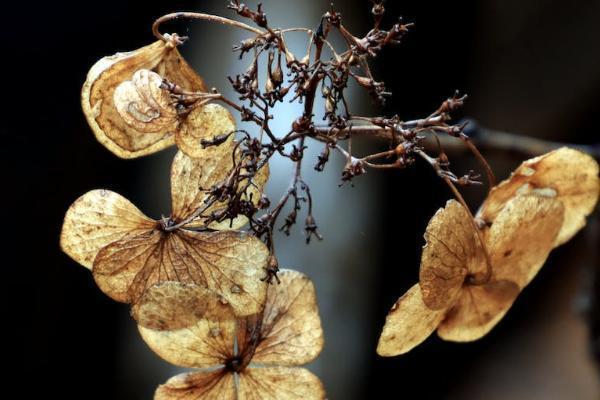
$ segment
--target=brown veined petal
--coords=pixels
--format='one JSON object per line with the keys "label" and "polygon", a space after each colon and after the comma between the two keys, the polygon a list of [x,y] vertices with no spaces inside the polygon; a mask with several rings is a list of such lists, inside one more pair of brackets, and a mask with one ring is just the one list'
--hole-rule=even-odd
{"label": "brown veined petal", "polygon": [[[226,180],[233,167],[232,154],[234,143],[230,140],[213,149],[220,151],[206,154],[204,158],[192,158],[179,151],[173,161],[171,172],[171,191],[173,214],[173,220],[178,221],[184,220],[202,206],[208,197],[207,192],[212,186]],[[259,202],[265,185],[269,176],[269,168],[267,164],[256,173],[256,174],[243,199],[250,200],[255,204]],[[237,230],[247,224],[248,219],[241,214],[232,221],[214,222],[209,225],[210,229],[221,230]],[[206,210],[206,214],[223,208],[226,205],[220,202],[214,204]],[[203,219],[197,219],[185,226],[189,228],[204,226]],[[245,187],[247,181],[243,179],[240,183],[241,188]]]}
{"label": "brown veined petal", "polygon": [[205,91],[206,88],[201,78],[196,74],[182,57],[170,38],[166,41],[159,40],[149,45],[133,51],[102,58],[90,70],[82,89],[81,98],[83,110],[89,124],[98,140],[114,154],[123,158],[134,158],[156,152],[174,144],[175,140],[173,132],[167,132],[163,130],[155,132],[139,132],[124,121],[116,109],[114,102],[114,94],[117,87],[123,82],[131,79],[135,72],[141,69],[148,69],[156,72],[161,76],[189,91]]}
{"label": "brown veined petal", "polygon": [[[192,291],[179,291],[179,295],[189,296],[187,301],[158,296],[152,296],[148,303],[142,306],[146,310],[138,310],[137,316],[139,320],[138,329],[143,339],[154,352],[167,361],[178,366],[193,368],[209,368],[224,364],[229,359],[234,356],[237,324],[233,309],[217,295],[204,289],[204,293],[200,290]],[[156,321],[154,313],[163,311],[167,313],[166,324]],[[171,330],[162,328],[175,328],[183,325],[187,325],[180,329]],[[152,326],[156,326],[161,329],[153,329]],[[177,312],[183,314],[178,317]]]}
{"label": "brown veined petal", "polygon": [[509,200],[503,209],[498,215],[486,235],[486,241],[492,262],[495,279],[504,279],[514,282],[523,288],[534,278],[545,262],[551,250],[562,225],[564,207],[560,201],[550,198],[533,195],[522,195]]}
{"label": "brown veined petal", "polygon": [[437,310],[433,310],[427,307],[423,301],[420,287],[417,283],[407,291],[392,307],[386,318],[386,321],[379,339],[377,349],[377,353],[382,356],[387,357],[403,354],[408,352],[428,338],[435,330],[443,319],[446,309]]}
{"label": "brown veined petal", "polygon": [[263,278],[269,251],[259,239],[241,232],[230,231],[212,232],[200,232],[182,231],[166,232],[155,230],[131,237],[126,237],[106,247],[99,252],[94,262],[93,273],[99,287],[108,295],[119,302],[136,303],[148,288],[160,282],[171,281],[196,284],[214,291],[230,303],[239,315],[248,315],[257,313],[262,307],[266,293],[266,285],[259,279]]}
{"label": "brown veined petal", "polygon": [[209,152],[206,157],[202,159],[192,158],[182,152],[178,152],[173,161],[171,171],[171,182],[172,218],[178,222],[184,220],[192,214],[199,208],[203,206],[208,196],[206,191],[215,185],[225,180],[233,168],[233,164],[231,152],[233,151],[233,141],[228,141],[212,149],[220,151]]}
{"label": "brown veined petal", "polygon": [[211,371],[197,371],[190,373],[181,374],[171,378],[166,383],[159,386],[156,391],[153,400],[237,400],[236,389],[233,374],[222,369]]}
{"label": "brown veined petal", "polygon": [[238,400],[318,400],[325,399],[325,391],[320,379],[306,369],[302,368],[268,367],[250,367],[240,373],[239,384]]}
{"label": "brown veined petal", "polygon": [[216,294],[204,288],[194,284],[187,284],[179,282],[163,282],[149,288],[138,302],[132,306],[132,315],[139,325],[154,330],[179,330],[194,325],[201,319],[217,320],[222,316],[231,314],[231,305],[225,301],[215,301]]}
{"label": "brown veined petal", "polygon": [[[216,136],[230,133],[236,130],[235,122],[230,112],[220,105],[211,103],[203,106],[194,108],[187,116],[180,126],[176,136],[176,141],[178,148],[191,157],[196,158],[203,158],[212,152],[216,152],[222,154],[224,149],[231,149],[226,146],[222,145],[203,148],[201,144],[202,139],[209,140]],[[228,142],[233,141],[233,134],[228,138]]]}
{"label": "brown veined petal", "polygon": [[113,99],[115,108],[125,123],[139,132],[145,133],[162,132],[172,132],[176,129],[178,122],[178,117],[177,112],[174,106],[171,102],[170,96],[167,90],[161,88],[162,77],[152,71],[143,69],[136,71],[131,79],[123,82],[115,89]]}
{"label": "brown veined petal", "polygon": [[64,220],[60,238],[60,243],[62,250],[76,261],[90,270],[97,253],[104,247],[128,234],[133,234],[150,229],[154,226],[155,222],[147,217],[125,198],[116,193],[106,190],[93,190],[82,196],[73,203],[67,211]]}
{"label": "brown veined petal", "polygon": [[502,182],[491,191],[478,214],[483,220],[489,223],[494,221],[509,200],[518,194],[534,193],[540,195],[555,198],[562,202],[565,208],[565,216],[561,230],[555,241],[555,246],[565,243],[581,229],[585,226],[586,217],[592,212],[598,200],[600,190],[599,165],[591,156],[573,149],[564,147],[541,156],[525,161],[513,172],[510,178]]}
{"label": "brown veined petal", "polygon": [[445,319],[440,324],[437,331],[440,338],[448,341],[463,342],[474,341],[484,336],[499,322],[509,309],[520,292],[518,285],[510,281],[503,280],[499,281],[493,281],[483,285],[465,285],[462,290],[456,303],[448,312]]}
{"label": "brown veined petal", "polygon": [[428,307],[435,310],[448,308],[452,304],[468,273],[475,273],[481,269],[481,264],[485,265],[485,259],[472,220],[467,211],[460,203],[454,200],[449,200],[444,208],[439,210],[429,222],[424,236],[426,240],[421,259],[420,274],[420,282],[423,300]]}
{"label": "brown veined petal", "polygon": [[261,330],[261,340],[257,347],[252,359],[252,363],[258,363],[287,366],[302,365],[314,360],[322,350],[324,341],[314,285],[307,276],[299,272],[291,270],[281,270],[278,275],[282,284],[270,285],[268,289]]}

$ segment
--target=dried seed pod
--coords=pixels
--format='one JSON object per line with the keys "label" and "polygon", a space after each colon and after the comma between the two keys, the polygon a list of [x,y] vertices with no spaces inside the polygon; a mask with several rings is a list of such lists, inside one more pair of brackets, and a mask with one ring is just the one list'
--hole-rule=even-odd
{"label": "dried seed pod", "polygon": [[[176,376],[158,388],[155,395],[156,399],[186,398],[245,399],[324,399],[325,393],[320,380],[306,369],[297,367],[315,359],[323,347],[323,334],[317,307],[314,287],[307,277],[296,271],[282,270],[280,274],[281,284],[269,286],[264,309],[259,315],[240,318],[214,294],[202,289],[196,291],[175,287],[182,284],[176,283],[150,288],[139,307],[141,311],[138,315],[139,331],[149,347],[166,360],[176,365],[191,368],[209,368],[211,372],[203,370]],[[238,385],[232,385],[234,373],[238,375]],[[165,314],[165,319],[157,320],[157,315]]]}
{"label": "dried seed pod", "polygon": [[[176,49],[177,37],[166,35],[166,41],[160,40],[137,50],[102,58],[90,70],[83,86],[81,95],[82,107],[87,120],[98,140],[113,153],[122,158],[134,158],[153,153],[174,144],[174,131],[160,124],[159,126],[147,125],[140,131],[139,124],[130,125],[132,121],[126,122],[117,110],[114,97],[117,89],[123,82],[130,81],[136,72],[144,69],[152,71],[187,91],[207,91],[204,82],[191,68]],[[136,96],[135,91],[131,91],[125,86],[118,98],[123,101],[122,95],[129,94]],[[134,108],[133,115],[140,111],[138,116],[144,118],[144,108]],[[142,91],[148,94],[154,90],[146,87]],[[148,115],[154,120],[154,113]],[[156,92],[149,97],[155,98]],[[158,94],[158,100],[163,96]],[[146,97],[143,103],[150,99]]]}
{"label": "dried seed pod", "polygon": [[581,229],[585,226],[586,218],[594,209],[600,193],[600,183],[598,163],[591,156],[573,149],[564,147],[524,162],[513,172],[509,178],[493,188],[478,213],[478,217],[489,224],[494,222],[498,215],[510,199],[520,194],[532,193],[557,199],[564,205],[565,211],[563,226],[556,240],[555,247],[568,241]]}

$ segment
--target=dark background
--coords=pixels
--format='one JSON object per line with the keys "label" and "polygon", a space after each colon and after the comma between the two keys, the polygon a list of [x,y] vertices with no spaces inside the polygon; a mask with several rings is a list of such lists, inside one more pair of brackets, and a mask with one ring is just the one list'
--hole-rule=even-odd
{"label": "dark background", "polygon": [[[79,92],[88,70],[97,59],[123,49],[133,49],[152,41],[149,28],[154,18],[171,11],[196,9],[199,2],[171,1],[155,5],[144,1],[106,1],[92,3],[18,2],[3,6],[2,45],[2,154],[4,177],[3,275],[5,351],[9,356],[3,365],[13,374],[4,381],[23,393],[22,398],[45,397],[101,399],[145,398],[115,371],[127,347],[118,343],[115,329],[122,307],[99,293],[90,274],[59,251],[58,240],[63,214],[75,198],[91,188],[102,187],[117,191],[134,202],[140,197],[135,178],[153,164],[153,156],[127,162],[116,158],[96,142],[80,111]],[[426,116],[457,88],[472,96],[464,112],[491,128],[574,143],[598,143],[597,106],[600,102],[600,23],[600,2],[514,1],[486,1],[451,2],[417,1],[389,2],[388,11],[418,25],[401,48],[385,54],[374,69],[396,94],[384,112],[408,118]],[[486,339],[466,345],[450,344],[434,338],[406,356],[382,360],[374,354],[363,367],[360,398],[366,398],[376,390],[384,390],[392,398],[546,398],[594,399],[598,391],[597,376],[588,359],[587,330],[581,315],[590,301],[585,289],[591,280],[591,267],[597,266],[598,228],[595,224],[554,253],[547,266],[502,323]],[[383,254],[377,268],[376,307],[371,311],[380,322],[395,299],[416,280],[423,231],[430,217],[450,194],[423,164],[406,171],[386,173],[379,190],[384,201],[371,211],[380,222]],[[503,177],[526,156],[495,151],[487,154],[499,177]],[[367,20],[367,1],[339,1],[339,8],[361,7]],[[466,194],[476,207],[484,191],[468,189]],[[467,156],[459,155],[458,169],[474,166]],[[372,326],[371,347],[375,343],[381,327]],[[292,26],[295,21],[281,21],[281,25]],[[290,2],[290,8],[299,7],[300,2]],[[223,15],[229,15],[223,0]]]}

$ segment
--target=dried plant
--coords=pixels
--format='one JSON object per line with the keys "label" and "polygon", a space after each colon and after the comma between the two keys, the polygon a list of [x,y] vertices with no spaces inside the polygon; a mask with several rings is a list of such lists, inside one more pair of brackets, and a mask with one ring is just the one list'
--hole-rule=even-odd
{"label": "dried plant", "polygon": [[[323,339],[314,288],[308,278],[295,271],[279,271],[273,232],[278,229],[289,235],[304,210],[305,240],[322,239],[314,215],[311,188],[301,175],[307,141],[319,142],[324,149],[314,162],[314,169],[322,172],[334,152],[344,159],[340,183],[348,182],[372,169],[401,169],[409,167],[419,158],[426,161],[457,197],[435,214],[426,230],[419,282],[396,303],[389,314],[377,349],[384,357],[404,353],[425,340],[435,329],[444,340],[472,341],[486,334],[506,313],[522,289],[531,281],[554,247],[570,239],[581,228],[597,202],[599,189],[598,166],[593,159],[575,150],[563,149],[525,162],[508,180],[496,186],[493,172],[461,124],[451,123],[451,113],[462,106],[467,96],[456,93],[426,117],[404,122],[399,115],[366,117],[354,114],[346,90],[351,83],[360,86],[379,104],[392,94],[373,76],[369,64],[384,48],[398,45],[413,25],[401,21],[386,29],[382,24],[385,10],[382,1],[372,1],[374,25],[364,37],[349,33],[335,7],[324,13],[317,28],[273,28],[260,4],[255,10],[235,0],[227,7],[255,26],[213,15],[187,12],[164,15],[152,25],[157,41],[138,50],[103,58],[92,67],[82,90],[82,109],[99,142],[122,159],[143,156],[176,144],[179,149],[171,169],[172,213],[155,222],[120,195],[104,190],[91,191],[79,198],[67,211],[61,235],[61,248],[75,260],[91,270],[100,289],[115,300],[131,304],[143,338],[154,351],[171,363],[200,370],[173,378],[156,390],[156,399],[231,399],[240,398],[317,399],[326,397],[319,379],[298,366],[314,360],[322,349]],[[249,62],[245,72],[229,79],[237,97],[231,100],[215,89],[210,90],[177,51],[187,39],[176,34],[162,34],[159,29],[165,22],[183,18],[213,22],[245,30],[251,35],[233,49]],[[460,187],[482,183],[477,172],[455,173],[443,148],[441,136],[461,141],[481,163],[491,191],[475,218],[459,192]],[[268,163],[276,153],[294,164],[290,187],[274,202],[262,190],[269,177]],[[303,111],[283,134],[272,129],[275,105],[285,101],[302,103]],[[358,136],[384,141],[385,147],[374,153],[358,157],[352,150],[352,138]],[[286,35],[303,34],[308,38],[306,54],[294,54],[286,44]],[[324,98],[324,121],[315,121],[316,96]],[[238,130],[230,111],[237,112],[243,122],[257,129]],[[338,34],[345,48],[336,50],[329,39]],[[288,203],[292,211],[281,215]]]}

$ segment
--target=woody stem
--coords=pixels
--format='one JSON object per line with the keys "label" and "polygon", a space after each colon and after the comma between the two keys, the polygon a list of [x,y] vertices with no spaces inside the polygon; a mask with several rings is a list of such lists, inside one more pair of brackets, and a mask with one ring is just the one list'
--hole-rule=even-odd
{"label": "woody stem", "polygon": [[152,26],[152,31],[155,37],[161,40],[165,40],[164,36],[160,33],[159,29],[162,24],[169,21],[180,19],[191,19],[207,21],[221,24],[246,30],[253,33],[260,35],[264,34],[264,31],[250,26],[241,22],[237,21],[231,19],[210,14],[191,12],[177,12],[168,14],[162,16],[155,21]]}

